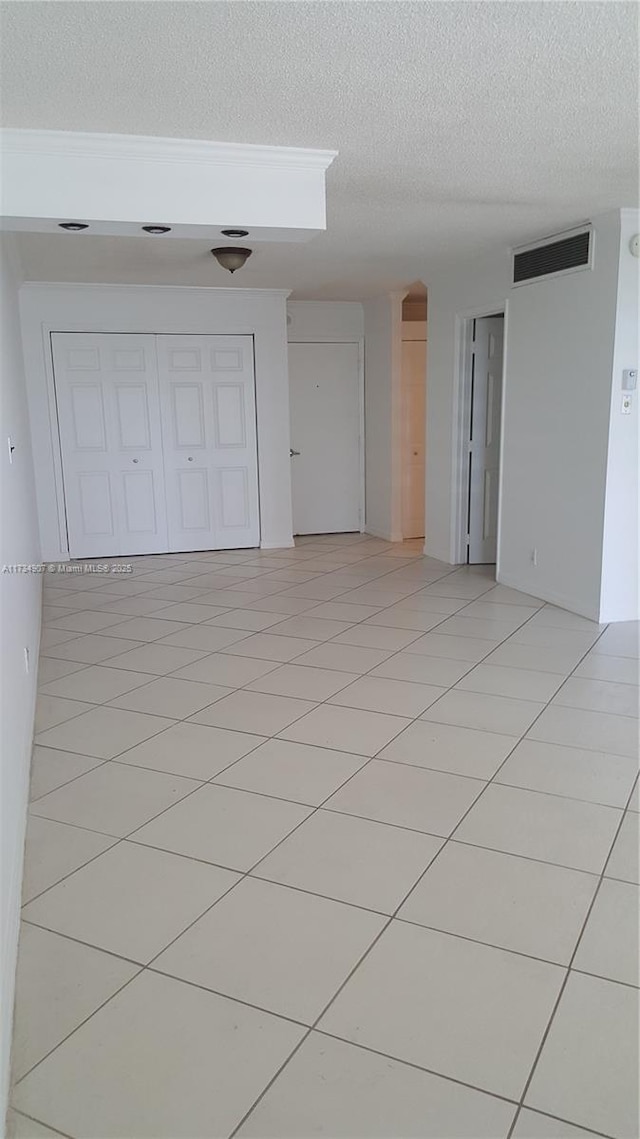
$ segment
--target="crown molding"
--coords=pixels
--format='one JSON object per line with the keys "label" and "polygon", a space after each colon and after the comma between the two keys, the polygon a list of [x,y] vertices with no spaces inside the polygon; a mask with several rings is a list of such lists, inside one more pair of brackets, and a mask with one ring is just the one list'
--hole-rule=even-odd
{"label": "crown molding", "polygon": [[28,292],[41,290],[52,291],[81,289],[85,292],[90,291],[123,291],[135,293],[153,291],[188,292],[224,294],[227,298],[262,299],[273,297],[288,298],[291,294],[291,290],[286,289],[254,288],[183,285],[153,284],[137,284],[109,282],[90,282],[42,281],[26,280],[21,284],[20,291]]}
{"label": "crown molding", "polygon": [[219,142],[205,140],[96,133],[5,128],[0,133],[0,145],[6,154],[41,155],[69,158],[107,158],[111,160],[130,160],[170,163],[200,163],[208,165],[241,166],[287,170],[327,170],[339,152],[328,150]]}

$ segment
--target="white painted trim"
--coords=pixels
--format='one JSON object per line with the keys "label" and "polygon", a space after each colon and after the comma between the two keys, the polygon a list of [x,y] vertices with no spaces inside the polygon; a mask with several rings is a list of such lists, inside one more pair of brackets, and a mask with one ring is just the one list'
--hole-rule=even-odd
{"label": "white painted trim", "polygon": [[89,158],[134,159],[147,162],[200,163],[211,165],[239,165],[265,168],[326,170],[338,154],[336,150],[228,143],[196,139],[83,132],[54,131],[34,129],[6,128],[0,132],[0,144],[5,154],[36,155]]}
{"label": "white painted trim", "polygon": [[457,362],[453,401],[452,430],[452,448],[451,546],[449,564],[467,564],[467,505],[469,466],[469,459],[467,431],[471,407],[471,384],[470,380],[471,348],[471,325],[473,320],[504,312],[504,328],[502,382],[500,421],[500,462],[498,486],[497,551],[496,574],[499,570],[501,529],[502,478],[502,458],[504,439],[504,422],[508,321],[508,300],[504,300],[457,314],[455,320],[455,355]]}
{"label": "white painted trim", "polygon": [[167,292],[176,292],[215,293],[217,298],[250,299],[254,298],[279,297],[287,298],[292,290],[263,288],[233,288],[159,284],[149,285],[109,283],[66,282],[50,282],[26,281],[21,285],[20,294],[27,294],[33,291],[38,293],[49,290],[54,292],[72,289],[90,289],[93,295],[103,290],[107,292],[130,293],[139,297],[141,290],[153,289],[154,293]]}
{"label": "white painted trim", "polygon": [[372,536],[379,538],[388,542],[403,542],[403,537],[401,533],[384,531],[373,527],[365,526],[364,532]]}
{"label": "white painted trim", "polygon": [[295,543],[292,537],[291,539],[278,542],[260,542],[260,549],[271,550],[283,549],[295,547]]}

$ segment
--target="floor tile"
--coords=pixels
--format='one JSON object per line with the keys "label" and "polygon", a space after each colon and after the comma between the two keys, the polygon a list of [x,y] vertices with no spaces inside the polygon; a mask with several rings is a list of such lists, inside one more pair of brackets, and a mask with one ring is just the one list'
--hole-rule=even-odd
{"label": "floor tile", "polygon": [[145,644],[110,658],[106,664],[110,668],[125,671],[131,670],[154,675],[164,675],[179,670],[199,661],[208,654],[203,650],[198,650],[167,646],[156,643]]}
{"label": "floor tile", "polygon": [[244,608],[249,608],[261,612],[272,612],[293,615],[306,611],[314,607],[316,602],[308,598],[292,594],[292,591],[287,591],[287,596],[279,593],[271,597],[260,598],[250,602],[243,597],[240,603]]}
{"label": "floor tile", "polygon": [[310,1024],[315,1020],[384,926],[385,920],[382,916],[303,892],[256,879],[246,878],[156,960],[154,968],[276,1013]]}
{"label": "floor tile", "polygon": [[169,646],[201,650],[208,653],[212,653],[230,647],[236,643],[248,639],[249,635],[246,630],[238,630],[198,624],[190,624],[162,638],[161,644]]}
{"label": "floor tile", "polygon": [[623,756],[525,739],[518,744],[498,774],[496,782],[617,807],[625,806],[637,772],[637,762]]}
{"label": "floor tile", "polygon": [[[135,647],[130,640],[120,637],[97,634],[82,635],[50,648],[44,649],[45,655],[86,664],[95,664],[117,656]],[[145,671],[137,664],[132,667]]]}
{"label": "floor tile", "polygon": [[[159,974],[142,973],[20,1084],[15,1096],[16,1107],[47,1121],[66,1134],[82,1135],[84,1139],[192,1139],[196,1136],[227,1136],[232,1132],[302,1037],[303,1030],[293,1024]],[[76,1089],[73,1096],[68,1095],[70,1084]]]}
{"label": "floor tile", "polygon": [[374,760],[333,796],[326,805],[328,809],[359,816],[444,837],[448,836],[485,785],[478,780]]}
{"label": "floor tile", "polygon": [[41,656],[38,663],[38,687],[40,688],[57,679],[80,671],[86,666],[78,662],[59,660],[52,657]]}
{"label": "floor tile", "polygon": [[223,869],[129,842],[121,842],[26,906],[23,912],[25,920],[96,947],[141,963],[147,963],[211,905],[236,883],[237,876]]}
{"label": "floor tile", "polygon": [[163,714],[178,719],[183,719],[230,694],[232,690],[225,687],[178,679],[173,677],[162,677],[111,701],[109,706],[157,715]]}
{"label": "floor tile", "polygon": [[597,874],[601,873],[621,816],[620,811],[613,808],[536,792],[492,784],[473,807],[456,833],[456,839],[465,842]]}
{"label": "floor tile", "polygon": [[371,616],[385,606],[381,605],[365,605],[350,603],[343,603],[339,601],[329,601],[317,606],[309,616],[349,622],[359,622]]}
{"label": "floor tile", "polygon": [[304,639],[290,635],[278,636],[270,630],[263,633],[256,633],[252,635],[245,635],[244,639],[237,644],[229,647],[226,651],[231,656],[251,657],[255,659],[266,660],[276,662],[286,662],[298,657],[316,646],[317,642],[308,638]]}
{"label": "floor tile", "polygon": [[598,636],[598,626],[594,627],[595,631],[586,632],[562,627],[556,627],[528,622],[513,635],[513,642],[533,646],[569,648],[583,654],[587,652]]}
{"label": "floor tile", "polygon": [[261,613],[256,611],[237,608],[228,610],[207,622],[213,626],[219,626],[254,632],[258,632],[268,628],[285,619],[285,614],[269,613]]}
{"label": "floor tile", "polygon": [[464,618],[484,619],[509,621],[513,624],[519,624],[528,620],[536,615],[539,611],[537,607],[518,604],[511,605],[506,611],[503,604],[495,601],[485,600],[491,594],[486,594],[480,599],[467,604],[461,614]]}
{"label": "floor tile", "polygon": [[188,722],[180,722],[159,734],[124,753],[118,758],[118,764],[127,764],[183,776],[190,779],[207,781],[262,743],[265,737]]}
{"label": "floor tile", "polygon": [[60,1132],[55,1132],[41,1124],[10,1108],[7,1117],[7,1133],[8,1139],[59,1139]]}
{"label": "floor tile", "polygon": [[333,642],[317,645],[297,658],[295,663],[299,664],[348,672],[360,675],[380,664],[391,655],[391,650],[385,650],[340,644]]}
{"label": "floor tile", "polygon": [[444,635],[438,631],[427,633],[413,642],[405,651],[411,654],[425,655],[472,663],[477,663],[490,653],[496,643],[497,639],[493,641],[479,638]]}
{"label": "floor tile", "polygon": [[631,1139],[637,1133],[638,1113],[638,991],[625,986],[572,972],[563,994],[526,1097],[526,1104],[609,1135]]}
{"label": "floor tile", "polygon": [[438,687],[371,676],[363,676],[331,698],[329,703],[367,710],[408,717],[416,717],[444,693],[445,689]]}
{"label": "floor tile", "polygon": [[277,739],[267,741],[217,776],[215,782],[224,785],[309,805],[319,805],[364,764],[364,757]]}
{"label": "floor tile", "polygon": [[199,784],[195,781],[177,776],[114,763],[106,763],[32,803],[31,811],[34,815],[119,837],[123,837],[195,789]]}
{"label": "floor tile", "polygon": [[439,630],[443,635],[485,639],[495,643],[508,637],[517,630],[524,620],[518,616],[512,618],[510,610],[505,611],[505,618],[484,618],[468,616],[466,609],[449,618],[440,626]]}
{"label": "floor tile", "polygon": [[567,675],[574,669],[583,655],[583,651],[564,646],[532,645],[517,643],[510,639],[493,650],[486,658],[484,663],[498,666]]}
{"label": "floor tile", "polygon": [[640,858],[640,824],[637,814],[627,813],[624,818],[610,857],[606,867],[606,873],[607,877],[620,879],[624,881],[640,884],[639,862]]}
{"label": "floor tile", "polygon": [[640,655],[640,622],[620,622],[612,625],[601,635],[592,651],[597,655],[601,654],[626,657],[638,659]]}
{"label": "floor tile", "polygon": [[65,629],[58,629],[50,626],[42,630],[40,640],[41,651],[47,651],[57,646],[60,646],[67,642],[74,640],[77,636],[76,632]]}
{"label": "floor tile", "polygon": [[549,604],[546,604],[538,610],[530,623],[531,627],[547,626],[590,632],[596,636],[604,630],[605,626],[576,614]]}
{"label": "floor tile", "polygon": [[484,780],[491,779],[516,742],[512,737],[455,725],[432,723],[425,720],[419,720],[408,727],[380,753],[379,757],[386,760],[468,776]]}
{"label": "floor tile", "polygon": [[410,631],[391,627],[387,627],[368,624],[359,624],[352,627],[334,638],[334,643],[398,651],[404,648],[419,637],[421,633],[415,630]]}
{"label": "floor tile", "polygon": [[437,596],[430,593],[426,594],[422,591],[417,591],[402,600],[397,602],[394,608],[398,610],[408,610],[434,614],[440,614],[440,621],[463,608],[466,603],[464,599],[455,599]]}
{"label": "floor tile", "polygon": [[634,757],[638,755],[639,738],[640,729],[637,720],[602,712],[562,707],[553,704],[544,710],[529,733],[530,738],[544,741]]}
{"label": "floor tile", "polygon": [[152,612],[150,616],[158,616],[162,619],[174,620],[183,623],[191,623],[198,624],[219,616],[227,611],[224,607],[201,604],[186,601],[169,604],[163,601],[159,603],[157,614]]}
{"label": "floor tile", "polygon": [[120,623],[122,619],[119,615],[98,610],[82,610],[69,613],[65,616],[56,619],[51,628],[74,631],[78,633],[90,633]]}
{"label": "floor tile", "polygon": [[521,736],[544,708],[544,704],[535,702],[473,692],[467,692],[457,689],[448,692],[428,708],[421,718],[431,721],[446,723],[489,731],[505,735]]}
{"label": "floor tile", "polygon": [[374,755],[409,724],[409,719],[345,707],[322,704],[280,733],[282,738],[368,756]]}
{"label": "floor tile", "polygon": [[257,866],[254,873],[258,876],[356,905],[390,914],[394,911],[440,848],[442,841],[431,836],[354,817],[321,810],[313,815]]}
{"label": "floor tile", "polygon": [[314,1032],[305,1042],[238,1132],[239,1139],[299,1139],[303,1136],[324,1134],[335,1139],[351,1139],[355,1136],[389,1139],[413,1136],[425,1139],[499,1139],[506,1136],[514,1109],[504,1102],[411,1067]]}
{"label": "floor tile", "polygon": [[113,598],[109,603],[101,605],[101,610],[106,613],[120,616],[121,621],[127,617],[148,616],[152,614],[157,616],[161,609],[166,608],[172,603],[168,600],[161,600],[147,593],[131,597]]}
{"label": "floor tile", "polygon": [[334,621],[309,615],[301,615],[288,618],[271,627],[270,633],[280,636],[290,636],[322,642],[328,640],[350,628],[352,623],[345,621]]}
{"label": "floor tile", "polygon": [[502,585],[494,584],[490,590],[484,595],[484,599],[488,602],[496,602],[502,604],[529,605],[539,608],[545,603],[542,600]]}
{"label": "floor tile", "polygon": [[194,722],[235,730],[242,730],[267,736],[273,735],[310,711],[314,706],[313,702],[249,691],[239,691],[227,696],[194,715]]}
{"label": "floor tile", "polygon": [[512,1139],[592,1139],[593,1131],[587,1132],[568,1123],[559,1121],[549,1116],[523,1108],[520,1113],[515,1127],[512,1134]]}
{"label": "floor tile", "polygon": [[240,687],[276,669],[278,662],[231,656],[225,653],[215,653],[206,656],[195,662],[177,670],[175,674],[177,678],[202,682],[220,684],[227,687]]}
{"label": "floor tile", "polygon": [[35,715],[35,732],[39,733],[55,726],[66,722],[91,709],[92,705],[84,702],[60,698],[40,692],[37,699]]}
{"label": "floor tile", "polygon": [[247,871],[309,815],[309,808],[300,805],[225,787],[209,784],[137,832],[134,841],[233,869]]}
{"label": "floor tile", "polygon": [[318,1024],[319,1029],[498,1094],[514,1097],[520,1096],[564,976],[562,968],[455,937],[393,921]]}
{"label": "floor tile", "polygon": [[637,686],[571,676],[565,683],[555,697],[554,704],[563,706],[604,712],[638,718],[640,697]]}
{"label": "floor tile", "polygon": [[150,683],[153,676],[149,673],[119,670],[115,668],[97,665],[84,668],[74,674],[49,682],[42,691],[55,696],[101,704],[117,697],[133,689]]}
{"label": "floor tile", "polygon": [[137,973],[137,966],[24,922],[21,929],[17,976],[12,1059],[12,1074],[15,1081],[19,1079]]}
{"label": "floor tile", "polygon": [[249,683],[246,687],[251,691],[301,698],[319,702],[325,700],[357,679],[356,675],[335,670],[321,669],[305,666],[300,666],[294,663],[284,665]]}
{"label": "floor tile", "polygon": [[42,745],[72,751],[104,759],[110,759],[145,739],[157,734],[165,728],[171,726],[173,721],[159,716],[151,716],[108,707],[98,706],[70,721],[38,734],[35,743]]}
{"label": "floor tile", "polygon": [[442,622],[445,618],[444,614],[419,609],[413,610],[403,605],[402,609],[399,603],[376,614],[372,618],[368,618],[363,624],[368,627],[373,626],[407,630],[415,632],[416,636],[428,631]]}
{"label": "floor tile", "polygon": [[436,656],[414,655],[404,652],[399,652],[371,671],[372,676],[419,683],[430,684],[447,688],[454,684],[472,667],[468,662],[457,661]]}
{"label": "floor tile", "polygon": [[116,840],[112,837],[31,815],[27,821],[27,825],[22,892],[23,903],[29,901],[113,845]]}
{"label": "floor tile", "polygon": [[399,918],[560,964],[568,964],[599,880],[595,876],[509,855],[463,845],[454,841],[448,843],[398,912]]}
{"label": "floor tile", "polygon": [[102,761],[95,758],[39,746],[35,746],[32,755],[30,789],[30,799],[35,800],[99,765]]}
{"label": "floor tile", "polygon": [[189,627],[180,622],[148,617],[139,617],[126,620],[113,628],[113,636],[143,642],[152,642],[179,632]]}
{"label": "floor tile", "polygon": [[517,669],[488,664],[479,664],[460,680],[457,687],[462,690],[533,701],[545,702],[551,699],[564,680],[563,676],[545,672],[540,672],[524,669]]}
{"label": "floor tile", "polygon": [[625,684],[640,684],[640,663],[635,658],[600,654],[591,651],[575,669],[574,676]]}
{"label": "floor tile", "polygon": [[605,878],[602,883],[582,937],[572,968],[635,986],[640,985],[639,957],[640,893],[637,886],[624,882]]}

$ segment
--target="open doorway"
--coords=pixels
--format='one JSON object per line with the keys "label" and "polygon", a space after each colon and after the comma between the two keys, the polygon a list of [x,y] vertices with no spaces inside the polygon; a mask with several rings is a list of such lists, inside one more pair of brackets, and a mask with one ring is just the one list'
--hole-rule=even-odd
{"label": "open doorway", "polygon": [[422,282],[415,282],[402,302],[401,408],[401,526],[403,539],[423,538],[425,534],[425,470],[427,291]]}
{"label": "open doorway", "polygon": [[495,564],[497,560],[498,521],[504,340],[504,311],[466,320],[465,389],[466,486],[466,564]]}

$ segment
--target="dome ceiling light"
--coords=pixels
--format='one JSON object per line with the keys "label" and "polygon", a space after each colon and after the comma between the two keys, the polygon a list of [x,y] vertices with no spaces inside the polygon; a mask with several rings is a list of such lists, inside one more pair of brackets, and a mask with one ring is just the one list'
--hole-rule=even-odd
{"label": "dome ceiling light", "polygon": [[249,231],[242,229],[221,229],[221,234],[226,237],[238,239],[239,238],[243,238],[249,235]]}
{"label": "dome ceiling light", "polygon": [[170,232],[171,227],[164,225],[146,225],[142,227],[143,231],[149,234],[156,235],[161,235]]}
{"label": "dome ceiling light", "polygon": [[252,255],[252,250],[247,248],[226,246],[212,249],[211,252],[221,266],[233,274],[237,270],[243,267],[247,260]]}
{"label": "dome ceiling light", "polygon": [[74,222],[65,222],[63,223],[58,223],[59,227],[67,231],[72,232],[78,232],[89,228],[88,223]]}

